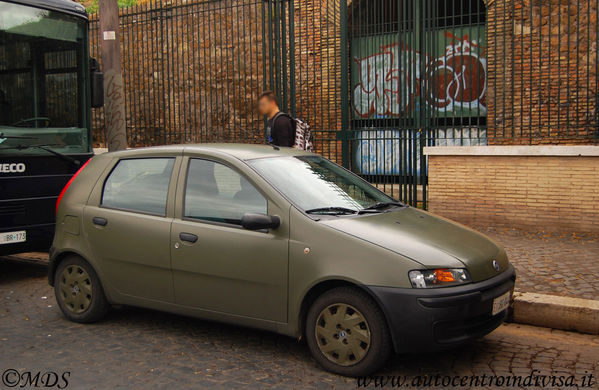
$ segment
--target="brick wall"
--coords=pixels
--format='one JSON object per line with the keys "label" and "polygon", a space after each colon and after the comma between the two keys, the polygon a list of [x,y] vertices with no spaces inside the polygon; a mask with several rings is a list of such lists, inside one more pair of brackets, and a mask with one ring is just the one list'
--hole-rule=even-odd
{"label": "brick wall", "polygon": [[467,147],[425,148],[429,158],[429,186],[428,199],[430,211],[471,226],[526,229],[533,231],[599,233],[599,146],[575,147],[508,147],[496,146],[492,147]]}
{"label": "brick wall", "polygon": [[[243,139],[246,143],[263,141],[263,120],[255,111],[255,99],[263,88],[262,25],[261,1],[249,0],[235,7],[228,1],[178,0],[154,0],[143,2],[136,6],[120,9],[119,15],[122,64],[125,86],[126,126],[129,147],[178,143],[215,142]],[[94,146],[99,147],[105,146],[103,108],[94,110],[93,132]],[[92,54],[101,60],[98,14],[91,15],[90,41]]]}
{"label": "brick wall", "polygon": [[487,0],[487,50],[488,66],[486,99],[488,103],[488,144],[591,144],[599,142],[599,77],[597,36],[598,32],[598,0],[507,0],[503,1]]}
{"label": "brick wall", "polygon": [[[273,20],[277,20],[273,10],[268,10],[266,2],[259,0],[236,2],[228,0],[143,0],[137,6],[121,9],[119,14],[123,75],[125,83],[126,124],[129,147],[152,145],[200,142],[264,142],[264,121],[256,110],[256,99],[267,82],[267,89],[276,89],[270,84],[275,62],[270,60],[271,42],[267,36],[275,29]],[[341,95],[337,84],[340,71],[340,35],[339,0],[293,0],[295,43],[295,90],[297,114],[319,132],[315,134],[317,152],[340,162],[340,145],[329,132],[340,130]],[[94,147],[105,147],[103,108],[93,110],[93,131]],[[98,14],[91,16],[90,42],[92,55],[101,60]],[[292,83],[288,72],[281,78],[283,83]],[[285,7],[286,13],[278,19],[288,21],[289,7]],[[292,66],[288,54],[283,68]],[[289,51],[291,42],[285,42]]]}
{"label": "brick wall", "polygon": [[[269,65],[269,47],[265,46],[262,22],[265,2],[258,0],[235,2],[228,0],[144,0],[141,5],[120,10],[121,26],[119,32],[122,48],[129,146],[170,143],[228,141],[263,142],[263,120],[255,111],[255,98],[271,74],[263,74],[263,64]],[[597,47],[597,0],[485,0],[487,11],[487,76],[486,90],[488,144],[599,143],[599,93]],[[295,43],[295,76],[297,115],[310,123],[313,129],[322,130],[315,135],[318,151],[328,157],[340,161],[340,143],[333,132],[340,129],[341,104],[347,102],[347,97],[341,95],[339,85],[341,74],[339,0],[293,0]],[[102,110],[97,108],[94,115],[94,146],[105,146]],[[99,58],[99,34],[96,15],[92,15],[90,37],[93,55]],[[375,9],[375,2],[366,2]]]}

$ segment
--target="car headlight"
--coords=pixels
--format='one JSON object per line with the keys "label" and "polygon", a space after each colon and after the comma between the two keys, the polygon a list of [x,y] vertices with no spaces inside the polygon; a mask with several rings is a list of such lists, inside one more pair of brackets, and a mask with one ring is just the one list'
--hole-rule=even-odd
{"label": "car headlight", "polygon": [[418,270],[413,270],[409,272],[409,278],[413,287],[416,288],[429,288],[442,287],[462,284],[470,282],[470,277],[466,270],[467,269],[448,269],[444,268],[442,269]]}

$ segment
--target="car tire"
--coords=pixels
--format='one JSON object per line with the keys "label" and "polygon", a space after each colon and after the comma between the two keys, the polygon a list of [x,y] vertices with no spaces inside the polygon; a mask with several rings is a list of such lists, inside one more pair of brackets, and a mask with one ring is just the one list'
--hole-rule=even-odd
{"label": "car tire", "polygon": [[305,329],[307,343],[311,353],[321,366],[327,370],[341,375],[354,377],[369,375],[383,366],[390,356],[392,349],[392,342],[384,315],[375,301],[364,292],[356,288],[344,287],[339,287],[326,292],[315,300],[307,313]]}
{"label": "car tire", "polygon": [[71,321],[81,323],[89,323],[97,321],[104,317],[110,306],[106,299],[101,283],[93,267],[85,260],[77,256],[70,256],[61,261],[55,272],[54,279],[54,287],[56,299],[59,306],[64,315]]}

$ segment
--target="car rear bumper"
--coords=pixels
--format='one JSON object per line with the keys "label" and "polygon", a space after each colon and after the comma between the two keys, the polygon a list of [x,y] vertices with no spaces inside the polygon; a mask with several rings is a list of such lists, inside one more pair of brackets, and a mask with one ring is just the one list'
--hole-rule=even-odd
{"label": "car rear bumper", "polygon": [[499,326],[507,317],[507,309],[493,316],[492,311],[493,300],[505,293],[513,290],[516,277],[514,269],[510,264],[509,269],[491,279],[462,286],[432,289],[395,288],[371,286],[367,287],[380,303],[387,318],[396,352],[424,352],[454,346],[486,335]]}

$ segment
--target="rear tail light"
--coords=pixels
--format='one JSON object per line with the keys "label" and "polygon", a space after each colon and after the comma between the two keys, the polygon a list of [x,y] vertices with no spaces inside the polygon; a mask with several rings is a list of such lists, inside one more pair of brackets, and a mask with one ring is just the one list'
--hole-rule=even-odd
{"label": "rear tail light", "polygon": [[70,179],[66,184],[60,193],[57,199],[55,212],[57,213],[59,205],[64,195],[69,187],[75,179],[83,170],[91,160],[91,158],[85,162],[76,172]]}

